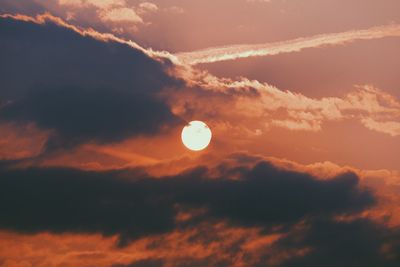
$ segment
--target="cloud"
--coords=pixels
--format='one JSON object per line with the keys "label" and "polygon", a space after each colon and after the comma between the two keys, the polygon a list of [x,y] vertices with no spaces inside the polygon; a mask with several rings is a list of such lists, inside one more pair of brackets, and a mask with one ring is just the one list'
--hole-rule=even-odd
{"label": "cloud", "polygon": [[[2,90],[0,96],[7,103],[0,108],[0,119],[7,122],[34,123],[42,129],[54,131],[47,147],[70,146],[90,141],[101,142],[113,142],[131,136],[155,134],[182,121],[172,113],[169,107],[159,94],[165,87],[179,86],[183,83],[168,74],[168,69],[171,65],[166,58],[163,62],[146,54],[134,44],[128,42],[122,43],[108,36],[80,30],[76,28],[58,25],[65,23],[47,15],[38,18],[39,25],[36,20],[28,17],[19,17],[29,22],[5,18],[0,19],[1,53]],[[45,21],[51,17],[56,23]]]}
{"label": "cloud", "polygon": [[340,175],[331,179],[321,180],[307,174],[279,169],[268,162],[261,162],[253,167],[237,166],[231,167],[220,165],[215,170],[201,167],[169,177],[152,178],[139,170],[127,170],[100,172],[65,169],[0,169],[0,192],[3,200],[0,205],[0,227],[24,233],[34,233],[48,231],[56,233],[70,232],[91,233],[100,233],[106,236],[119,235],[121,244],[142,236],[166,233],[180,226],[175,220],[180,207],[188,210],[205,209],[202,213],[182,225],[196,225],[199,220],[225,220],[234,225],[250,227],[256,226],[268,229],[273,226],[292,225],[303,219],[357,213],[371,206],[374,202],[374,198],[370,192],[358,186],[358,177],[350,173]]}
{"label": "cloud", "polygon": [[31,124],[27,124],[22,126],[18,126],[13,123],[7,123],[5,124],[0,124],[0,160],[13,160],[25,158],[29,158],[37,156],[41,153],[42,148],[48,138],[49,133],[44,132],[39,129],[35,125]]}
{"label": "cloud", "polygon": [[121,6],[126,4],[125,0],[58,0],[59,5],[69,6],[78,7],[86,7],[95,6],[93,7],[104,9],[109,8],[115,6]]}
{"label": "cloud", "polygon": [[272,120],[272,125],[292,130],[298,130],[315,131],[319,131],[321,130],[321,126],[320,124],[313,121],[301,120],[295,121],[297,120]]}
{"label": "cloud", "polygon": [[[310,224],[300,224],[288,234],[278,235],[266,235],[256,229],[233,228],[222,224],[208,225],[203,225],[187,231],[177,231],[157,237],[144,238],[134,242],[123,248],[114,247],[115,237],[103,238],[98,235],[90,235],[70,234],[56,235],[48,233],[43,233],[32,235],[23,235],[1,231],[0,238],[4,245],[0,252],[3,262],[18,264],[23,264],[41,267],[62,265],[68,267],[79,266],[83,267],[95,265],[99,267],[152,266],[230,266],[234,267],[247,266],[251,267],[262,266],[302,266],[307,263],[319,263],[323,266],[327,266],[331,263],[338,263],[342,266],[353,267],[355,262],[362,263],[366,266],[371,266],[395,267],[398,260],[398,242],[399,232],[395,229],[391,229],[364,219],[360,219],[349,222],[338,222],[323,220]],[[335,248],[334,253],[330,254],[329,248]],[[316,266],[311,264],[304,266]]]}
{"label": "cloud", "polygon": [[26,15],[20,14],[1,14],[0,18],[7,19],[13,19],[19,21],[29,22],[41,25],[48,23],[57,25],[63,28],[65,28],[77,33],[85,37],[90,37],[96,40],[106,42],[113,42],[125,45],[141,51],[142,52],[156,59],[161,56],[165,57],[169,56],[169,60],[176,59],[176,58],[167,53],[163,52],[154,51],[150,49],[145,49],[132,40],[126,40],[109,33],[103,33],[96,31],[91,28],[84,28],[76,26],[66,22],[62,19],[47,12],[37,15],[34,17]]}
{"label": "cloud", "polygon": [[374,119],[370,118],[366,118],[362,120],[363,125],[368,128],[379,132],[383,132],[388,134],[394,137],[396,136],[400,136],[400,122],[396,121],[387,121],[383,122],[375,121]]}
{"label": "cloud", "polygon": [[101,13],[100,18],[105,21],[118,22],[126,22],[139,23],[143,23],[143,19],[140,17],[134,9],[123,7],[119,8],[116,8],[105,11]]}
{"label": "cloud", "polygon": [[359,40],[366,40],[379,39],[389,37],[400,37],[400,25],[394,24],[393,25],[379,26],[363,30],[356,30],[338,33],[325,34],[274,43],[270,43],[251,45],[234,45],[209,48],[197,51],[179,53],[175,55],[183,62],[187,64],[194,65],[202,63],[209,63],[250,57],[274,55],[285,53],[298,52],[307,48],[316,48],[329,45],[341,45]]}
{"label": "cloud", "polygon": [[143,2],[138,6],[145,12],[155,12],[159,10],[158,6],[156,4],[149,2]]}
{"label": "cloud", "polygon": [[59,0],[58,3],[60,6],[69,10],[66,14],[70,18],[74,18],[77,12],[89,12],[95,10],[95,16],[105,24],[112,25],[113,31],[120,32],[130,29],[136,30],[137,25],[145,23],[142,15],[146,15],[148,13],[156,12],[158,9],[157,5],[149,2],[143,2],[136,6],[131,5],[124,0]]}
{"label": "cloud", "polygon": [[353,90],[345,95],[338,97],[329,96],[318,98],[309,97],[305,95],[287,90],[281,90],[269,84],[243,78],[238,78],[234,80],[216,77],[204,72],[193,69],[192,73],[185,78],[191,86],[186,91],[179,94],[170,94],[171,102],[176,113],[183,117],[189,117],[195,114],[199,117],[204,117],[215,121],[221,130],[228,129],[229,133],[236,132],[243,138],[250,133],[256,134],[257,130],[263,131],[275,127],[298,131],[309,131],[316,132],[324,130],[324,124],[330,122],[341,122],[352,121],[371,129],[371,124],[364,123],[369,119],[379,123],[389,122],[390,128],[373,127],[376,132],[398,136],[396,129],[396,123],[400,121],[400,101],[395,97],[372,85],[356,85]]}
{"label": "cloud", "polygon": [[373,267],[378,266],[393,267],[397,265],[400,259],[398,256],[400,251],[398,240],[400,232],[396,230],[391,230],[385,227],[375,224],[370,221],[363,219],[347,222],[320,220],[315,221],[311,225],[307,225],[297,231],[294,231],[285,238],[277,242],[276,246],[287,249],[312,248],[311,251],[302,257],[294,257],[280,265],[284,267],[327,266],[342,266],[346,267],[361,266]]}

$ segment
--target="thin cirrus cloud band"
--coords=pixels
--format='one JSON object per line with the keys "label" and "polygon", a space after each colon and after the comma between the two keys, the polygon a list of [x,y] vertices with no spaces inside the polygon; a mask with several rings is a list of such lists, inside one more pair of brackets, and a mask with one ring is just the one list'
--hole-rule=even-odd
{"label": "thin cirrus cloud band", "polygon": [[299,38],[291,40],[279,42],[250,45],[235,45],[218,47],[214,47],[196,51],[179,53],[174,55],[183,63],[193,65],[204,63],[209,63],[253,57],[276,55],[284,53],[298,52],[307,48],[316,48],[329,45],[339,45],[359,40],[366,40],[379,39],[389,37],[400,37],[400,24],[390,24],[392,25],[379,26],[361,30],[355,30],[338,33],[323,34],[310,37]]}

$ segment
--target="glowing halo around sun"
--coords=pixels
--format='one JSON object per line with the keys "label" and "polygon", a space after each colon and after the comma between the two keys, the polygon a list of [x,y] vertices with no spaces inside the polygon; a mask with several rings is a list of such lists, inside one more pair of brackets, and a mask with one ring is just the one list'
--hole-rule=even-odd
{"label": "glowing halo around sun", "polygon": [[200,151],[204,149],[208,146],[210,142],[212,137],[212,133],[210,129],[204,122],[200,121],[191,121],[184,127],[181,134],[181,138],[184,145],[184,146],[193,151]]}

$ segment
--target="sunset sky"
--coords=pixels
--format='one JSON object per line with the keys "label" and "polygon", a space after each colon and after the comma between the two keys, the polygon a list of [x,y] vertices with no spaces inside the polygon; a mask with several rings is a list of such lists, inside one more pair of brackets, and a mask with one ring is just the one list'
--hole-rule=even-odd
{"label": "sunset sky", "polygon": [[[399,267],[400,262],[400,0],[394,0],[111,0],[0,0],[0,267],[373,267]],[[202,121],[208,125],[206,136],[181,138],[182,129],[192,121]],[[199,151],[189,150],[186,143],[205,139],[212,141]]]}

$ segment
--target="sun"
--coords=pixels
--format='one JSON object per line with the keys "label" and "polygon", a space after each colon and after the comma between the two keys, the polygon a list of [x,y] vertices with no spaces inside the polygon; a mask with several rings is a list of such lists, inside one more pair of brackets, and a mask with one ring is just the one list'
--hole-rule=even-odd
{"label": "sun", "polygon": [[200,121],[190,121],[183,129],[181,135],[182,141],[185,146],[189,149],[193,151],[200,151],[204,149],[208,146],[210,142],[212,137],[212,133],[210,129],[204,122]]}

